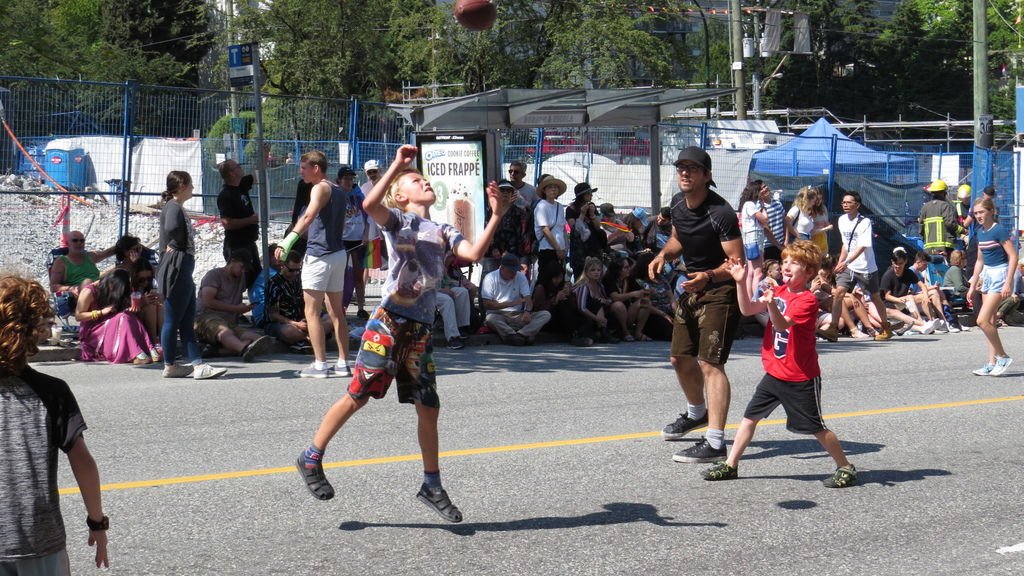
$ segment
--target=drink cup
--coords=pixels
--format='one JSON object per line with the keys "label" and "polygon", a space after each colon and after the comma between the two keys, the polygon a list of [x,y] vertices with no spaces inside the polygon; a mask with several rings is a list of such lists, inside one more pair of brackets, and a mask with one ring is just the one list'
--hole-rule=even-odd
{"label": "drink cup", "polygon": [[131,305],[133,309],[137,309],[141,307],[142,294],[138,291],[133,291],[131,294]]}

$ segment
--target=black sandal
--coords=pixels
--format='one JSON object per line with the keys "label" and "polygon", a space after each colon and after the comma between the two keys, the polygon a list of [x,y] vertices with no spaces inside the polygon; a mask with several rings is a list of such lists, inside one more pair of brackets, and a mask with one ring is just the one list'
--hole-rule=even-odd
{"label": "black sandal", "polygon": [[324,474],[322,464],[318,463],[316,466],[311,468],[305,465],[305,454],[300,454],[296,463],[297,468],[309,491],[319,500],[324,501],[332,499],[336,493]]}
{"label": "black sandal", "polygon": [[452,502],[444,489],[434,490],[423,484],[417,495],[418,499],[441,516],[444,520],[454,523],[458,523],[462,521],[463,517],[461,512]]}

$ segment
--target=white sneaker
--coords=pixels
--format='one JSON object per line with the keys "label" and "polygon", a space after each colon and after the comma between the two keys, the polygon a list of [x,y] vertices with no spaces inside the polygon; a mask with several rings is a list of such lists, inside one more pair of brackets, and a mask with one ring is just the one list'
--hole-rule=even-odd
{"label": "white sneaker", "polygon": [[950,333],[950,328],[948,324],[945,320],[941,319],[935,319],[935,333]]}
{"label": "white sneaker", "polygon": [[205,363],[195,365],[192,373],[192,377],[197,380],[213,379],[223,375],[227,372],[227,368],[217,368]]}
{"label": "white sneaker", "polygon": [[948,329],[949,333],[957,333],[961,332],[961,328],[959,326],[950,324],[949,325],[947,321]]}
{"label": "white sneaker", "polygon": [[937,321],[933,319],[924,323],[923,327],[920,329],[921,333],[926,335],[934,333],[936,330],[936,325]]}
{"label": "white sneaker", "polygon": [[170,365],[165,365],[162,374],[162,378],[184,378],[193,374],[193,367],[190,365],[184,365],[168,364]]}
{"label": "white sneaker", "polygon": [[1012,362],[1012,358],[1006,356],[1001,357],[997,357],[996,361],[994,366],[989,374],[991,376],[1000,376],[1005,373],[1008,368]]}
{"label": "white sneaker", "polygon": [[348,364],[336,363],[333,368],[333,371],[336,376],[345,377],[352,377],[352,372]]}

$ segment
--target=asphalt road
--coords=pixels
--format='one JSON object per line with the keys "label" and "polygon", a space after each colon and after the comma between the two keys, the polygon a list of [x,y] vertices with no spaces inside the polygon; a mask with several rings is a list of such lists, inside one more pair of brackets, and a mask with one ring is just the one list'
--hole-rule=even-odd
{"label": "asphalt road", "polygon": [[[844,342],[822,345],[824,411],[860,472],[860,486],[831,491],[820,484],[834,466],[813,439],[786,432],[781,409],[759,429],[735,482],[707,483],[698,476],[704,465],[673,463],[671,455],[691,442],[663,442],[657,432],[685,407],[666,358],[667,343],[636,343],[580,349],[560,344],[517,349],[497,345],[437,352],[442,400],[442,467],[445,486],[466,517],[462,525],[446,524],[414,498],[421,479],[413,408],[397,404],[393,393],[359,413],[329,447],[324,461],[339,496],[326,504],[312,499],[291,466],[324,412],[346,385],[342,380],[309,381],[292,377],[301,359],[284,355],[253,364],[220,362],[233,370],[219,381],[161,380],[158,368],[52,363],[37,368],[70,381],[90,428],[85,435],[101,470],[110,529],[111,575],[240,574],[1024,574],[1024,533],[1020,413],[1024,410],[1024,329],[1010,328],[1002,332],[1009,351],[1021,360],[1004,378],[978,378],[969,373],[985,359],[981,332],[906,338],[887,343]],[[61,461],[60,487],[74,574],[92,574],[83,509],[66,461]],[[734,385],[730,424],[736,424],[762,372],[755,339],[738,341],[728,368]]]}

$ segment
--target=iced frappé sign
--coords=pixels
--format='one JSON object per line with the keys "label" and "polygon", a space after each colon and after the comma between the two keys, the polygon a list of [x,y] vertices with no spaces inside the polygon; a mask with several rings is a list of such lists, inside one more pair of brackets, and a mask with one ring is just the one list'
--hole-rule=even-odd
{"label": "iced frapp\u00e9 sign", "polygon": [[417,142],[422,170],[435,193],[436,200],[431,212],[431,219],[440,222],[446,222],[458,228],[467,239],[474,242],[476,233],[481,230],[484,224],[485,191],[484,174],[484,143],[482,139],[458,135],[437,135]]}

